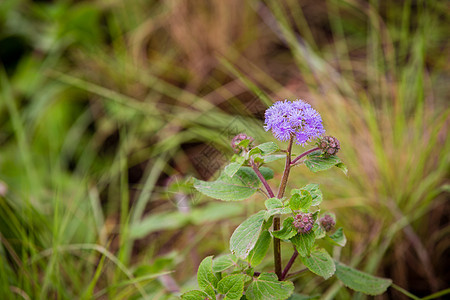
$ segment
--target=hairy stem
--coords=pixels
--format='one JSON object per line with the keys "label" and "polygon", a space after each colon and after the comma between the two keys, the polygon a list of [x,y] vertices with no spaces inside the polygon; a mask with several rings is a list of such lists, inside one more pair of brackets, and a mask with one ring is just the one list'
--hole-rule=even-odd
{"label": "hairy stem", "polygon": [[293,160],[290,164],[292,166],[296,164],[301,158],[309,154],[318,150],[320,150],[320,148],[318,147],[314,147],[316,148],[313,148],[301,154]]}
{"label": "hairy stem", "polygon": [[266,180],[261,173],[258,167],[252,159],[251,161],[251,165],[256,174],[264,186],[268,193],[271,198],[275,197],[275,196],[271,188]]}
{"label": "hairy stem", "polygon": [[[277,198],[280,199],[283,197],[285,190],[290,171],[291,157],[291,153],[293,141],[293,137],[290,138],[288,147],[287,151],[285,168],[278,193]],[[279,280],[282,280],[282,273],[281,250],[281,244],[279,239],[274,237],[273,243],[274,247],[274,256],[275,272]],[[280,215],[275,215],[273,219],[273,230],[276,231],[280,230]]]}
{"label": "hairy stem", "polygon": [[282,273],[281,280],[285,280],[288,273],[296,259],[298,255],[298,251],[295,249],[294,248],[294,252],[285,268],[284,269]]}

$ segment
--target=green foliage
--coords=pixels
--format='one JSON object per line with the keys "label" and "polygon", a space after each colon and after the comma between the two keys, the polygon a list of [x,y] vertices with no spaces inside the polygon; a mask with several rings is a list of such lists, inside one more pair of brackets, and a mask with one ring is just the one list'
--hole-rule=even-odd
{"label": "green foliage", "polygon": [[295,189],[291,191],[291,195],[292,195],[289,201],[289,205],[292,210],[300,210],[305,212],[307,212],[313,201],[313,199],[311,194],[308,190],[304,189]]}
{"label": "green foliage", "polygon": [[315,151],[307,156],[304,163],[308,168],[310,171],[315,172],[327,170],[335,166],[342,170],[346,175],[347,173],[347,169],[338,156],[323,156],[321,151]]}
{"label": "green foliage", "polygon": [[271,236],[269,232],[270,231],[264,230],[260,235],[254,247],[250,252],[247,258],[247,260],[251,266],[255,267],[256,266],[260,264],[265,257],[269,247],[271,240]]}
{"label": "green foliage", "polygon": [[213,267],[212,265],[213,272],[217,273],[218,272],[222,272],[230,268],[231,267],[236,265],[237,261],[237,259],[235,255],[231,254],[227,254],[214,258],[213,263]]}
{"label": "green foliage", "polygon": [[331,257],[325,249],[317,249],[319,250],[314,250],[307,256],[301,256],[300,258],[303,264],[312,272],[318,275],[323,277],[325,280],[333,276],[336,270],[335,263]]}
{"label": "green foliage", "polygon": [[212,299],[215,299],[215,294],[214,289],[218,287],[217,286],[219,280],[218,279],[213,271],[212,264],[212,256],[208,256],[201,262],[198,269],[197,278],[199,287]]}
{"label": "green foliage", "polygon": [[250,217],[238,226],[232,235],[230,241],[230,249],[232,253],[242,259],[246,259],[250,252],[254,247],[258,239],[262,229],[265,221],[264,219],[265,211],[261,211],[256,214]]}
{"label": "green foliage", "polygon": [[298,233],[293,237],[290,240],[294,245],[301,256],[308,256],[314,246],[315,240],[315,234],[313,230],[309,231],[311,232],[300,234],[302,233]]}
{"label": "green foliage", "polygon": [[217,287],[218,292],[224,295],[225,295],[224,300],[235,300],[240,299],[243,293],[244,287],[244,282],[248,279],[246,278],[250,277],[244,274],[235,274],[233,275],[227,276],[220,280],[218,284],[218,289]]}
{"label": "green foliage", "polygon": [[207,295],[205,292],[197,290],[192,290],[188,292],[181,295],[181,299],[186,300],[203,300],[208,297],[208,293]]}
{"label": "green foliage", "polygon": [[338,228],[333,234],[328,236],[330,241],[334,244],[338,246],[344,247],[347,241],[346,237],[343,231],[343,230],[342,226],[341,228]]}
{"label": "green foliage", "polygon": [[[246,199],[255,193],[258,189],[260,185],[260,181],[254,171],[249,167],[242,167],[231,177],[227,174],[222,174],[216,181],[208,182],[196,179],[194,181],[194,185],[197,190],[208,196],[225,201],[236,201]],[[262,167],[260,171],[266,179],[271,179],[273,176],[273,171],[268,168]]]}
{"label": "green foliage", "polygon": [[383,278],[376,277],[366,273],[357,270],[345,265],[341,263],[336,262],[336,276],[348,287],[356,291],[362,292],[369,295],[378,295],[384,293],[388,287],[392,284],[392,280]]}
{"label": "green foliage", "polygon": [[292,238],[298,233],[296,228],[293,225],[294,218],[292,217],[287,217],[283,222],[283,226],[281,230],[272,232],[272,235],[277,238],[285,240],[288,240]]}
{"label": "green foliage", "polygon": [[262,272],[258,277],[254,279],[248,287],[246,291],[246,295],[247,299],[252,300],[280,300],[287,299],[292,293],[294,289],[293,283],[288,281],[279,281],[274,273],[268,273]]}

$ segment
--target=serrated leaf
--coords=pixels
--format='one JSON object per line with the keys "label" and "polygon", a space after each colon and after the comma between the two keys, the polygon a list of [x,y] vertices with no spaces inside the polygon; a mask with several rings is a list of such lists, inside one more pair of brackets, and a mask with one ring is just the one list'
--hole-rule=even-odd
{"label": "serrated leaf", "polygon": [[212,269],[212,256],[209,256],[204,259],[203,259],[198,268],[197,277],[198,283],[200,288],[206,292],[211,299],[215,299],[215,295],[214,288],[216,288],[217,287],[218,279],[215,275]]}
{"label": "serrated leaf", "polygon": [[260,211],[250,217],[237,227],[230,239],[230,248],[231,252],[240,258],[245,260],[252,249],[255,245],[259,237],[261,231],[264,224],[264,217],[266,211]]}
{"label": "serrated leaf", "polygon": [[217,257],[213,259],[213,264],[212,268],[215,273],[224,271],[229,268],[235,265],[236,265],[237,259],[233,254],[228,254],[226,255],[222,255]]}
{"label": "serrated leaf", "polygon": [[197,290],[192,290],[181,295],[181,299],[186,300],[203,300],[209,296],[205,293],[205,292]]}
{"label": "serrated leaf", "polygon": [[223,279],[219,281],[218,286],[218,292],[224,295],[225,295],[224,300],[236,300],[240,299],[243,294],[245,280],[248,276],[244,274],[234,274],[236,275],[232,275],[224,277]]}
{"label": "serrated leaf", "polygon": [[289,205],[292,210],[301,210],[306,212],[311,205],[312,203],[312,197],[309,191],[305,189],[295,189],[291,191],[291,195],[292,195],[289,202]]}
{"label": "serrated leaf", "polygon": [[292,210],[288,207],[284,207],[282,208],[278,208],[270,209],[266,211],[265,210],[265,215],[264,219],[267,221],[271,216],[279,214],[281,215],[286,214],[291,214],[292,212]]}
{"label": "serrated leaf", "polygon": [[[196,179],[194,179],[194,187],[200,192],[208,196],[225,201],[234,201],[246,199],[255,193],[258,189],[260,185],[259,179],[254,171],[249,167],[242,167],[231,177],[224,173],[215,181],[208,182]],[[273,178],[273,172],[270,168],[261,167],[260,170],[265,179],[269,179]]]}
{"label": "serrated leaf", "polygon": [[268,273],[262,272],[259,277],[255,279],[248,287],[245,294],[247,299],[252,300],[284,300],[288,298],[292,293],[294,289],[293,283],[288,281],[278,281],[277,276],[273,273]]}
{"label": "serrated leaf", "polygon": [[325,249],[321,249],[312,251],[309,256],[301,257],[300,258],[303,264],[312,272],[326,279],[330,278],[334,274],[336,270],[335,264],[333,260]]}
{"label": "serrated leaf", "polygon": [[339,157],[335,156],[322,156],[322,152],[320,151],[316,151],[308,155],[304,163],[312,172],[315,172],[327,170],[337,165],[342,162]]}
{"label": "serrated leaf", "polygon": [[294,218],[293,217],[289,217],[284,220],[282,229],[281,230],[272,232],[272,235],[277,238],[285,240],[287,240],[291,238],[297,234],[298,232],[296,228],[293,225]]}
{"label": "serrated leaf", "polygon": [[277,198],[270,198],[265,201],[265,205],[267,209],[283,208],[283,204],[281,200]]}
{"label": "serrated leaf", "polygon": [[323,199],[323,195],[320,189],[318,184],[309,184],[302,188],[308,191],[311,194],[312,200],[311,206],[316,206],[320,205]]}
{"label": "serrated leaf", "polygon": [[301,256],[306,256],[310,254],[310,252],[314,245],[315,241],[315,235],[313,230],[312,230],[308,233],[302,233],[304,234],[299,233],[290,239],[290,240],[294,245]]}
{"label": "serrated leaf", "polygon": [[279,149],[278,145],[272,142],[269,142],[258,145],[249,152],[249,155],[260,153],[264,155],[266,155],[270,154],[279,150]]}
{"label": "serrated leaf", "polygon": [[342,226],[341,228],[337,229],[332,235],[328,236],[330,241],[334,244],[338,246],[344,247],[346,243],[347,242],[346,237],[343,231],[343,230]]}
{"label": "serrated leaf", "polygon": [[338,262],[336,262],[336,275],[344,284],[346,286],[356,291],[375,296],[384,293],[387,289],[392,283],[391,279],[376,277],[372,275],[362,272]]}
{"label": "serrated leaf", "polygon": [[245,158],[243,157],[239,157],[235,159],[237,160],[236,161],[229,164],[224,168],[224,173],[230,177],[234,176],[236,173],[241,167],[245,161]]}
{"label": "serrated leaf", "polygon": [[254,247],[250,252],[247,258],[247,260],[250,264],[250,265],[254,267],[262,262],[268,250],[271,240],[271,236],[270,234],[267,230],[262,232],[256,243]]}

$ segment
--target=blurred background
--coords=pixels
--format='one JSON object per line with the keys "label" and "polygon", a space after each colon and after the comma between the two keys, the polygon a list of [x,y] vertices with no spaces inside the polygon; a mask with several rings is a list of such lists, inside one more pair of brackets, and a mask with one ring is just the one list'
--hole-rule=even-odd
{"label": "blurred background", "polygon": [[[265,109],[279,99],[306,99],[321,113],[327,133],[341,141],[340,156],[349,168],[348,178],[338,170],[313,174],[298,166],[291,174],[291,188],[311,182],[319,183],[326,196],[322,209],[336,214],[338,226],[344,226],[348,241],[344,250],[328,249],[335,257],[366,272],[393,279],[394,283],[417,296],[425,296],[449,287],[450,278],[449,173],[450,167],[449,110],[449,3],[445,1],[325,0],[242,1],[69,0],[52,1],[0,0],[0,299],[175,299],[178,294],[196,286],[196,268],[203,257],[228,252],[228,241],[237,224],[264,206],[261,194],[239,203],[222,202],[195,194],[190,178],[213,179],[232,153],[229,143],[232,137],[242,131],[254,137],[258,143],[274,140],[262,127]],[[306,273],[296,280],[296,291],[306,294],[324,294],[323,299],[364,299],[331,280],[325,281]],[[406,299],[393,288],[377,299]],[[277,186],[284,162],[272,163],[277,175],[270,183]],[[273,263],[270,258],[261,265],[262,270],[273,271]],[[285,263],[290,258],[290,247],[283,250]],[[292,268],[301,269],[300,261]],[[294,152],[304,152],[299,145]]]}

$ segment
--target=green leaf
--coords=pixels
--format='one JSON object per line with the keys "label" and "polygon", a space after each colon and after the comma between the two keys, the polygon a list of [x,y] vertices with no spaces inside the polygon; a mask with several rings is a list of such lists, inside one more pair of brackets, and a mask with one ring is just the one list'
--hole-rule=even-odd
{"label": "green leaf", "polygon": [[322,156],[322,151],[316,151],[308,155],[304,163],[312,172],[315,172],[327,170],[333,167],[334,166],[336,166],[342,162],[339,157],[335,156],[326,156],[328,157]]}
{"label": "green leaf", "polygon": [[291,195],[292,195],[289,202],[289,205],[292,210],[298,210],[307,211],[310,206],[311,206],[312,202],[312,197],[309,191],[305,189],[295,189],[291,191]]}
{"label": "green leaf", "polygon": [[280,159],[284,159],[286,158],[286,154],[272,154],[270,155],[266,155],[263,157],[264,163],[269,163]]}
{"label": "green leaf", "polygon": [[277,198],[270,198],[265,201],[265,205],[268,210],[278,208],[282,208],[283,206],[283,204],[281,200]]}
{"label": "green leaf", "polygon": [[[196,179],[194,179],[194,187],[200,192],[208,196],[225,201],[233,201],[246,199],[255,193],[258,189],[260,185],[259,179],[254,171],[249,167],[241,167],[234,175],[233,177],[229,177],[227,174],[223,173],[216,181],[208,182]],[[270,168],[261,167],[260,170],[265,179],[269,179],[273,178],[273,172]]]}
{"label": "green leaf", "polygon": [[232,275],[224,277],[223,279],[219,281],[218,286],[218,292],[224,295],[226,295],[225,296],[224,300],[237,300],[241,298],[243,294],[244,286],[245,281],[248,276],[244,274],[234,274],[236,275]]}
{"label": "green leaf", "polygon": [[309,184],[302,188],[308,191],[311,194],[312,200],[311,206],[319,206],[323,199],[323,195],[320,189],[318,184]]}
{"label": "green leaf", "polygon": [[392,283],[391,279],[376,277],[372,275],[362,272],[338,262],[336,262],[336,276],[348,287],[356,291],[364,293],[370,295],[379,295],[385,292]]}
{"label": "green leaf", "polygon": [[235,162],[233,162],[227,165],[224,170],[224,173],[230,177],[233,177],[235,174],[241,167],[245,161],[245,158],[243,157],[237,157]]}
{"label": "green leaf", "polygon": [[282,208],[278,208],[270,209],[266,211],[265,210],[265,215],[264,219],[267,221],[271,216],[279,214],[282,215],[287,214],[291,214],[292,212],[292,210],[288,207],[284,207]]}
{"label": "green leaf", "polygon": [[245,294],[247,299],[252,300],[283,300],[288,298],[292,293],[294,289],[293,283],[289,281],[278,281],[277,276],[273,273],[268,273],[262,272],[259,277],[255,279],[248,287]]}
{"label": "green leaf", "polygon": [[290,240],[295,246],[301,257],[302,256],[306,256],[310,254],[310,252],[314,245],[315,241],[315,235],[313,230],[312,229],[309,233],[303,234],[299,233],[290,239]]}
{"label": "green leaf", "polygon": [[311,252],[310,256],[300,257],[303,264],[312,272],[326,279],[330,278],[334,274],[336,270],[335,264],[333,260],[325,249],[321,249],[319,250],[315,250]]}
{"label": "green leaf", "polygon": [[200,288],[206,292],[211,299],[215,299],[215,295],[214,288],[216,288],[217,287],[218,279],[215,275],[212,269],[212,256],[208,256],[201,262],[198,268],[197,277],[198,283]]}
{"label": "green leaf", "polygon": [[210,297],[205,292],[197,290],[192,290],[181,295],[181,299],[186,300],[203,300],[208,297]]}
{"label": "green leaf", "polygon": [[283,227],[281,230],[272,232],[272,235],[277,238],[287,240],[295,236],[298,232],[297,230],[293,225],[294,218],[293,217],[289,217],[285,219],[283,223]]}
{"label": "green leaf", "polygon": [[337,167],[343,171],[345,175],[348,175],[348,170],[347,166],[343,163],[341,163],[343,162],[339,163],[335,166]]}
{"label": "green leaf", "polygon": [[229,254],[225,255],[222,255],[217,257],[213,259],[213,264],[212,268],[213,272],[218,273],[216,272],[221,272],[235,265],[236,265],[237,259],[233,254]]}
{"label": "green leaf", "polygon": [[287,300],[318,300],[320,299],[320,295],[311,295],[311,296],[300,294],[294,293],[294,294],[290,296]]}
{"label": "green leaf", "polygon": [[346,237],[343,231],[343,230],[342,226],[341,228],[337,229],[333,234],[329,236],[329,241],[338,246],[344,247],[346,243],[347,242]]}
{"label": "green leaf", "polygon": [[264,222],[265,211],[260,211],[250,217],[237,227],[230,239],[230,248],[231,252],[240,258],[245,260],[249,253],[255,245],[258,239],[263,226]]}
{"label": "green leaf", "polygon": [[272,142],[268,142],[259,145],[252,149],[249,153],[249,155],[260,153],[264,155],[270,154],[279,150],[279,149],[278,145]]}
{"label": "green leaf", "polygon": [[247,258],[247,260],[250,264],[253,267],[261,263],[265,256],[268,250],[271,240],[271,236],[270,234],[267,230],[262,232],[256,243],[254,247],[250,252]]}
{"label": "green leaf", "polygon": [[315,223],[313,227],[313,229],[315,233],[315,239],[321,239],[325,237],[326,236],[326,232],[325,231],[322,227],[323,226],[321,226],[316,223]]}

